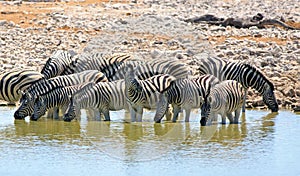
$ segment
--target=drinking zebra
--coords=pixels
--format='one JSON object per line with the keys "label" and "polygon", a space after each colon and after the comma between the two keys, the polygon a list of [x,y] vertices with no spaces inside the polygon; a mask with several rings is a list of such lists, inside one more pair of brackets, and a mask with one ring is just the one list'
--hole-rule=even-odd
{"label": "drinking zebra", "polygon": [[131,113],[131,121],[133,122],[135,121],[142,122],[143,108],[151,109],[152,108],[156,108],[158,100],[159,100],[160,93],[158,92],[163,92],[170,86],[172,82],[176,80],[177,79],[173,76],[165,74],[157,75],[151,77],[145,80],[139,80],[139,79],[135,77],[134,68],[128,65],[128,69],[125,76],[126,94],[127,101],[129,105],[130,115]]}
{"label": "drinking zebra", "polygon": [[278,111],[278,104],[274,92],[274,86],[271,81],[268,80],[259,70],[254,67],[250,65],[239,62],[231,62],[223,60],[219,58],[208,57],[206,58],[197,58],[199,62],[199,70],[200,74],[211,74],[217,77],[220,81],[229,80],[235,80],[239,82],[245,89],[245,94],[243,108],[243,113],[245,110],[245,101],[248,87],[251,87],[257,90],[263,97],[263,101],[273,113]]}
{"label": "drinking zebra", "polygon": [[[35,99],[33,107],[33,113],[30,119],[33,120],[38,120],[41,116],[45,114],[47,110],[56,107],[60,107],[58,108],[62,109],[62,113],[66,113],[65,112],[69,104],[69,96],[70,96],[80,89],[81,86],[75,85],[77,86],[68,86],[66,87],[62,86],[56,87],[53,89],[49,91],[34,98]],[[60,118],[59,117],[58,114],[55,114],[58,116],[52,117],[56,119]]]}
{"label": "drinking zebra", "polygon": [[204,102],[204,98],[209,91],[210,88],[219,83],[219,80],[215,76],[211,75],[203,75],[199,77],[191,79],[185,78],[178,79],[172,83],[172,84],[163,94],[163,95],[159,101],[157,110],[154,119],[155,122],[160,122],[167,109],[166,109],[168,104],[171,104],[173,108],[173,117],[171,121],[176,122],[179,113],[183,108],[185,111],[185,121],[188,122],[189,120],[191,109],[200,108]]}
{"label": "drinking zebra", "polygon": [[9,102],[18,102],[21,96],[21,92],[28,88],[31,85],[37,81],[43,78],[42,74],[36,71],[30,70],[12,70],[14,71],[7,72],[1,75],[0,76],[0,100],[3,100]]}
{"label": "drinking zebra", "polygon": [[90,83],[88,84],[71,96],[70,103],[64,116],[64,121],[70,121],[77,117],[80,113],[80,109],[84,109],[88,108],[91,109],[98,110],[103,113],[106,121],[110,121],[110,116],[109,111],[115,111],[125,109],[129,109],[126,101],[125,92],[125,80],[117,80],[119,81],[108,82]]}
{"label": "drinking zebra", "polygon": [[20,105],[14,114],[15,119],[22,119],[26,117],[31,115],[33,111],[33,105],[35,100],[34,98],[51,90],[56,87],[61,86],[70,86],[84,83],[89,82],[94,82],[107,81],[107,80],[103,73],[100,72],[96,70],[88,70],[86,71],[69,75],[60,76],[49,79],[48,80],[44,79],[41,80],[36,82],[23,92],[22,96],[20,100]]}
{"label": "drinking zebra", "polygon": [[[222,124],[226,124],[226,117],[229,119],[230,123],[238,123],[238,121],[240,114],[241,108],[243,104],[243,101],[244,93],[242,85],[236,81],[232,80],[227,80],[218,84],[210,90],[210,93],[204,98],[205,102],[202,106],[201,109],[201,118],[200,122],[202,126],[206,126],[207,121],[210,125],[212,120],[217,119],[218,114],[220,114],[222,118]],[[233,118],[232,112],[236,112]]]}

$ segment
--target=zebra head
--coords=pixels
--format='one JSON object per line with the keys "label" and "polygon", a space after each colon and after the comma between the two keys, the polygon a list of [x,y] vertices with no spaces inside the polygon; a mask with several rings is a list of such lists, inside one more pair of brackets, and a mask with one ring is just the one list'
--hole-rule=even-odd
{"label": "zebra head", "polygon": [[201,118],[200,122],[201,126],[206,126],[206,124],[208,120],[210,113],[211,109],[212,97],[210,95],[211,86],[209,85],[208,84],[208,88],[206,94],[205,96],[204,94],[204,100],[203,100],[204,102],[201,107]]}
{"label": "zebra head", "polygon": [[65,112],[66,112],[63,117],[63,120],[67,122],[69,122],[76,118],[76,117],[80,116],[80,105],[82,93],[86,89],[87,89],[93,85],[94,85],[94,83],[90,83],[85,86],[80,90],[74,94],[69,96],[69,104]]}
{"label": "zebra head", "polygon": [[35,121],[39,119],[41,116],[45,114],[47,110],[46,107],[44,99],[39,96],[36,99],[35,97],[33,109],[33,114],[32,114],[30,119]]}
{"label": "zebra head", "polygon": [[143,91],[142,87],[139,82],[135,76],[135,74],[134,70],[133,65],[128,64],[126,71],[125,78],[125,84],[127,88],[129,94],[132,93],[137,92],[139,93]]}
{"label": "zebra head", "polygon": [[63,119],[64,121],[69,122],[75,118],[76,118],[76,114],[75,105],[76,103],[73,102],[77,100],[74,100],[74,96],[69,96],[69,104],[66,110],[66,113],[64,114]]}
{"label": "zebra head", "polygon": [[23,92],[20,100],[20,105],[16,111],[15,110],[14,117],[16,119],[23,119],[27,116],[30,116],[32,114],[33,110],[33,105],[34,101],[33,98],[34,98],[30,93],[26,91],[27,92]]}
{"label": "zebra head", "polygon": [[263,98],[263,102],[267,105],[269,109],[271,109],[272,112],[278,112],[279,109],[277,101],[275,95],[274,91],[274,87],[273,84],[269,84],[268,86],[267,83],[264,87]]}

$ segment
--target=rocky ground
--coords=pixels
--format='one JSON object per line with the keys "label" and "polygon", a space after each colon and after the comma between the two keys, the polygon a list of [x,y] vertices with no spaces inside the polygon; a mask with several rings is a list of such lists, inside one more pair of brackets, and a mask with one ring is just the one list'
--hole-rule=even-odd
{"label": "rocky ground", "polygon": [[[44,2],[7,1],[0,1],[0,73],[16,68],[29,68],[39,70],[53,51],[59,49],[71,50],[78,53],[95,50],[106,52],[131,52],[143,58],[148,59],[164,56],[182,56],[189,59],[187,63],[193,68],[197,67],[192,58],[197,54],[212,55],[231,60],[240,60],[254,65],[265,73],[275,85],[277,98],[281,107],[287,108],[300,109],[300,30],[288,30],[275,26],[271,26],[264,29],[253,27],[249,29],[239,29],[232,27],[225,27],[202,24],[193,24],[184,22],[183,19],[208,14],[213,14],[220,17],[250,17],[259,12],[267,18],[283,20],[288,24],[295,27],[300,27],[300,4],[298,0],[277,1],[273,0],[267,2],[243,0],[220,0],[212,1],[204,0],[200,1],[172,0],[131,0],[125,1],[81,0],[79,1]],[[250,90],[247,103],[248,107],[254,107],[265,108],[260,96],[254,90]]]}

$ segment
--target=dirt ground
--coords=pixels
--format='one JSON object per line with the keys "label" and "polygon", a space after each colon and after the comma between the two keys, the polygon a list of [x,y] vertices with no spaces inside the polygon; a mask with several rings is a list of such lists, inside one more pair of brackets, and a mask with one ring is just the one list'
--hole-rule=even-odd
{"label": "dirt ground", "polygon": [[[116,1],[102,0],[86,0],[84,1],[75,1],[63,2],[59,1],[53,2],[24,2],[18,5],[5,5],[5,3],[0,3],[0,20],[4,20],[11,21],[23,28],[32,27],[38,27],[39,24],[36,24],[31,21],[35,20],[39,20],[45,17],[44,14],[53,12],[58,11],[63,11],[66,13],[70,12],[75,9],[79,6],[84,7],[82,8],[92,5],[101,6],[101,4],[106,3],[112,3],[110,4],[119,3],[129,3],[125,0]],[[258,36],[252,37],[254,36],[230,36],[229,38],[237,39],[238,40],[245,39],[252,40],[258,42],[271,42],[271,41],[275,42],[279,45],[285,45],[288,39],[283,39],[272,37],[274,38],[269,38]],[[214,44],[218,45],[223,43],[228,37],[222,36],[219,37],[213,36],[208,39]],[[300,22],[287,21],[286,23],[291,26],[295,27],[300,28]],[[104,31],[85,31],[92,35],[96,35]],[[77,31],[81,29],[66,28],[57,28],[57,30],[72,30]],[[119,16],[126,15],[131,15],[130,12],[124,12]],[[170,38],[167,36],[158,36],[159,39]],[[142,4],[140,4],[142,11]],[[139,35],[138,33],[134,35]],[[147,37],[152,37],[151,35]]]}

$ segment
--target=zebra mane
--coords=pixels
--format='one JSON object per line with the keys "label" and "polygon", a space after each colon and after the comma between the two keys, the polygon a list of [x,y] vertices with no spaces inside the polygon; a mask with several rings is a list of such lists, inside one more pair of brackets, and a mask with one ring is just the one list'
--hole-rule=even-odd
{"label": "zebra mane", "polygon": [[265,81],[270,87],[271,90],[274,91],[274,86],[272,82],[259,70],[255,67],[249,64],[245,63],[242,64],[248,69],[254,71],[254,72],[259,74]]}
{"label": "zebra mane", "polygon": [[53,58],[51,56],[46,62],[41,71],[41,73],[44,73],[46,68],[47,67],[48,67]]}

